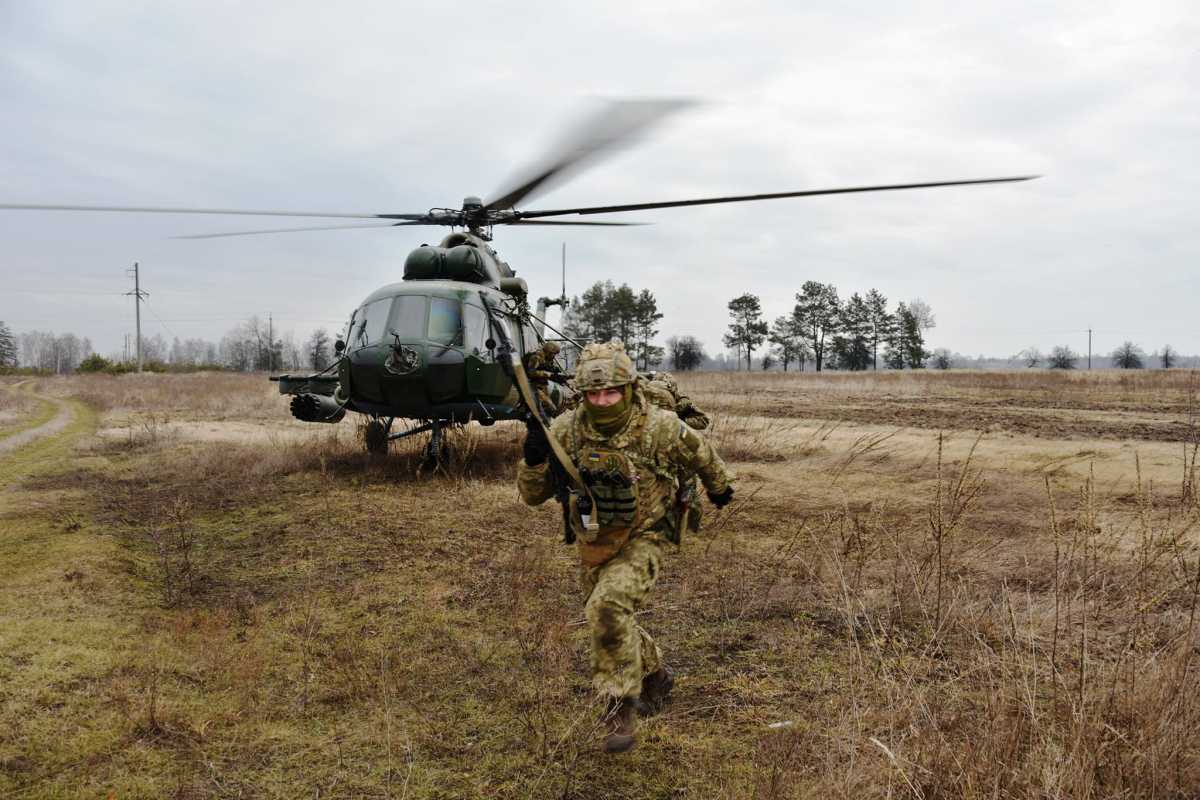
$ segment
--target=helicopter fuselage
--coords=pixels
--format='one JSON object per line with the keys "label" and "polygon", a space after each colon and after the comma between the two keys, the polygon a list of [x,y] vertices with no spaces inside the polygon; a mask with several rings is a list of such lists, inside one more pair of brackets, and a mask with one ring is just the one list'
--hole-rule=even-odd
{"label": "helicopter fuselage", "polygon": [[403,281],[382,287],[369,294],[349,318],[335,375],[279,376],[280,392],[305,398],[299,405],[293,400],[293,414],[304,421],[335,422],[347,411],[388,419],[401,418],[453,423],[475,420],[485,424],[523,415],[517,390],[506,366],[505,351],[510,349],[521,357],[541,347],[540,334],[526,312],[526,286],[479,235],[455,232],[436,246],[424,245],[408,254]]}

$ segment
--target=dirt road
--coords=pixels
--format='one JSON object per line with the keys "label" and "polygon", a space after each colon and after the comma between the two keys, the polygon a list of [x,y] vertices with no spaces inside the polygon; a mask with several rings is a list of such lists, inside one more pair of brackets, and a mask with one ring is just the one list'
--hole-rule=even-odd
{"label": "dirt road", "polygon": [[[56,434],[68,426],[74,418],[74,414],[69,404],[59,399],[27,392],[31,396],[40,401],[56,406],[57,410],[54,416],[48,421],[35,427],[17,432],[4,438],[0,439],[0,455],[10,452],[39,439]],[[19,383],[8,389],[8,391],[20,391],[27,383]]]}

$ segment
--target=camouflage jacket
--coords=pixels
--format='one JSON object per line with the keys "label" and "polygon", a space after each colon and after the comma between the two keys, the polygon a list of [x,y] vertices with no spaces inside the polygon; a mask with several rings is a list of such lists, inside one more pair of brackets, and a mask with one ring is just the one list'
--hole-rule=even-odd
{"label": "camouflage jacket", "polygon": [[[676,414],[650,403],[641,389],[634,392],[635,407],[626,428],[611,437],[604,436],[590,424],[583,409],[577,408],[562,414],[553,421],[550,431],[579,467],[582,452],[594,448],[620,452],[628,458],[638,473],[635,479],[638,512],[632,526],[634,533],[657,528],[671,512],[680,474],[697,474],[708,491],[722,493],[734,479],[722,460],[701,434],[682,423]],[[547,463],[532,467],[522,461],[518,468],[517,481],[521,497],[528,505],[539,505],[554,495]]]}
{"label": "camouflage jacket", "polygon": [[691,427],[698,430],[708,429],[711,419],[693,403],[690,398],[680,392],[677,383],[670,373],[658,372],[639,375],[638,383],[651,403],[660,407],[674,412]]}

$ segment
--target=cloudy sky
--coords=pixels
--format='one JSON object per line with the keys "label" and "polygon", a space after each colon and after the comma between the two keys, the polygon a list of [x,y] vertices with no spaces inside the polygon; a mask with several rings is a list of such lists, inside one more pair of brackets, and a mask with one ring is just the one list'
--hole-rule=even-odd
{"label": "cloudy sky", "polygon": [[[991,4],[934,3],[645,2],[622,10],[612,2],[423,4],[51,2],[0,2],[0,202],[125,204],[363,212],[421,212],[477,193],[487,199],[605,97],[691,97],[704,103],[672,119],[649,140],[590,169],[529,204],[545,208],[898,182],[1042,173],[1038,182],[640,212],[622,218],[654,225],[622,229],[500,228],[495,245],[538,294],[557,293],[560,242],[567,241],[569,293],[602,278],[654,291],[664,312],[663,334],[694,334],[717,351],[729,298],[748,290],[761,296],[769,318],[788,312],[803,280],[833,282],[843,295],[876,287],[893,301],[924,297],[938,316],[929,344],[969,354],[1010,355],[1030,345],[1086,347],[1089,326],[1101,353],[1129,338],[1145,347],[1200,352],[1200,96],[1200,11],[1194,2],[1040,2]],[[0,318],[15,328],[88,334],[101,352],[117,352],[134,319],[127,267],[140,261],[149,298],[145,334],[215,339],[253,313],[302,338],[317,326],[336,328],[369,291],[399,278],[406,251],[443,233],[423,228],[336,231],[195,241],[171,240],[173,235],[303,224],[304,220],[0,211]]]}

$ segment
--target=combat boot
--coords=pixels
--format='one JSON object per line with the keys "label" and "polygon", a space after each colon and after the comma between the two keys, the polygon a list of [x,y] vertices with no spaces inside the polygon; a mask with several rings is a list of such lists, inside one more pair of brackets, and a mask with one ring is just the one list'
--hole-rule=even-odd
{"label": "combat boot", "polygon": [[667,703],[674,684],[673,673],[664,665],[658,670],[645,676],[642,681],[641,698],[638,709],[643,716],[651,716],[660,712]]}
{"label": "combat boot", "polygon": [[631,750],[635,744],[635,734],[637,722],[637,698],[627,698],[611,698],[608,702],[605,713],[604,720],[608,727],[603,742],[603,750],[607,753],[622,753]]}

